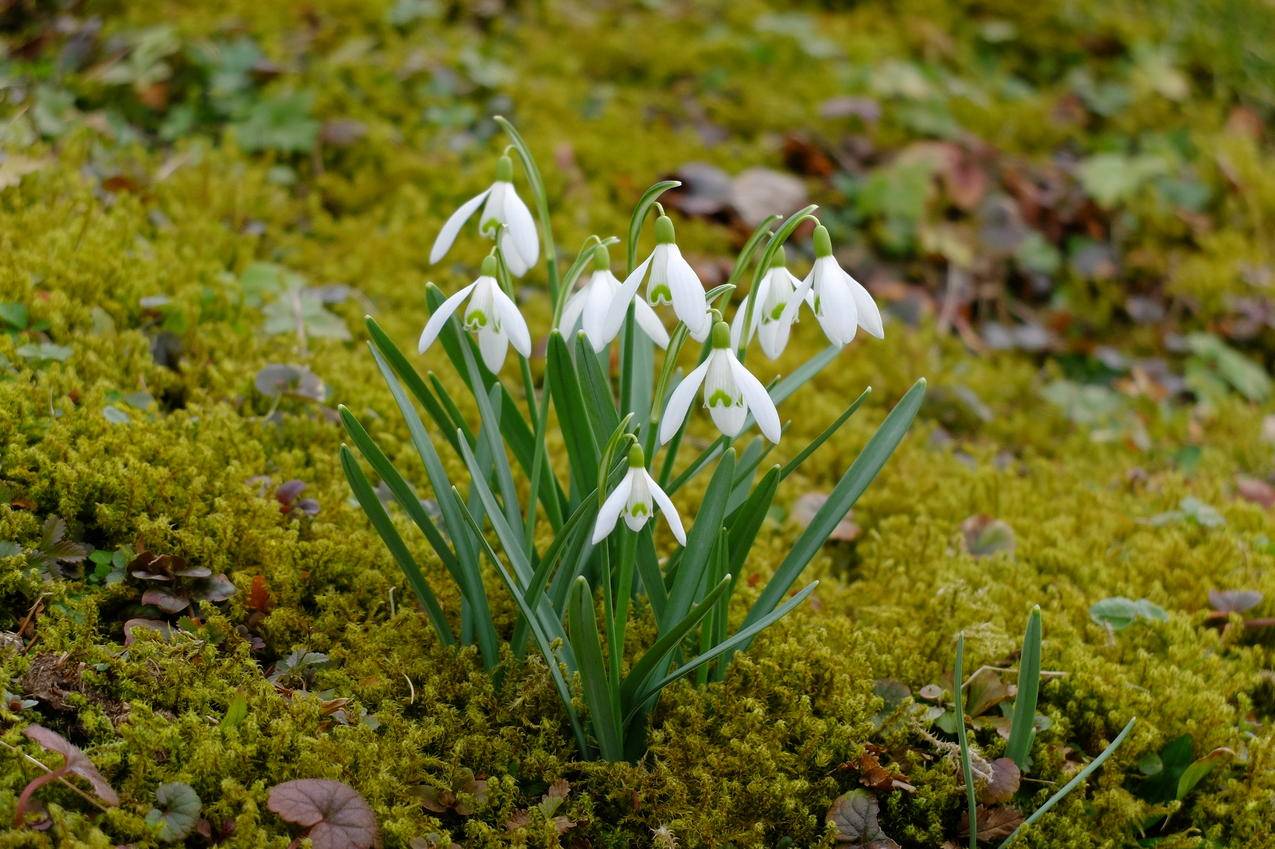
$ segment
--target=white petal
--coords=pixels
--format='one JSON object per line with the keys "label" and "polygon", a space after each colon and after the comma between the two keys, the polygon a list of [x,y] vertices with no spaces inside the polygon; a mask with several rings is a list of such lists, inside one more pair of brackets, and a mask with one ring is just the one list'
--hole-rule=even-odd
{"label": "white petal", "polygon": [[564,306],[563,313],[560,319],[558,330],[565,336],[570,336],[574,331],[580,319],[587,295],[587,290],[582,289],[577,291],[569,296]]}
{"label": "white petal", "polygon": [[496,223],[502,225],[506,223],[504,217],[504,198],[507,191],[511,188],[511,184],[507,182],[496,182],[492,186],[488,197],[480,216],[479,227],[481,234],[490,237]]}
{"label": "white petal", "polygon": [[[771,289],[770,273],[762,277],[755,301],[748,341],[750,341],[756,332],[764,314],[764,308]],[[736,309],[732,322],[731,331],[731,347],[737,349],[741,347],[741,336],[743,324],[747,310],[747,300]]]}
{"label": "white petal", "polygon": [[529,357],[531,352],[531,342],[529,330],[515,303],[499,286],[494,286],[493,291],[493,299],[497,316],[501,324],[503,332],[507,335],[514,348],[524,357]]}
{"label": "white petal", "polygon": [[638,325],[655,344],[661,348],[667,348],[670,340],[667,332],[649,304],[639,297],[634,299],[635,313],[635,319]]}
{"label": "white petal", "polygon": [[704,289],[700,280],[691,267],[681,255],[676,245],[669,245],[667,273],[672,296],[674,311],[678,318],[687,326],[689,334],[698,341],[703,341],[712,327]]}
{"label": "white petal", "polygon": [[492,190],[490,187],[482,192],[466,201],[447,219],[439,233],[431,249],[429,260],[431,264],[437,263],[447,253],[460,229]]}
{"label": "white petal", "polygon": [[857,310],[857,320],[859,325],[871,335],[879,339],[884,338],[882,319],[878,308],[866,288],[846,272],[846,279]]}
{"label": "white petal", "polygon": [[633,483],[633,477],[631,472],[624,477],[599,510],[591,542],[596,545],[613,530],[621,512],[626,505]]}
{"label": "white petal", "polygon": [[499,372],[507,352],[509,340],[505,333],[488,327],[480,330],[477,335],[480,352],[484,363],[491,372],[495,373]]}
{"label": "white petal", "polygon": [[[627,476],[632,482],[631,490],[622,515],[630,530],[637,532],[643,528],[651,518],[652,510],[651,495],[647,482],[647,476],[644,468],[631,468]],[[644,509],[636,510],[639,506]]]}
{"label": "white petal", "polygon": [[778,358],[786,347],[790,337],[791,325],[780,320],[776,320],[762,325],[759,332],[760,344],[763,351],[769,359],[774,360]]}
{"label": "white petal", "polygon": [[729,350],[714,349],[710,354],[708,360],[710,365],[704,383],[704,402],[714,423],[721,433],[729,437],[735,437],[741,432],[747,419],[748,408],[730,364]]}
{"label": "white petal", "polygon": [[672,304],[672,292],[669,286],[669,267],[670,245],[661,243],[656,245],[650,256],[651,270],[646,296],[648,303],[655,305]]}
{"label": "white petal", "polygon": [[813,290],[815,294],[817,319],[832,344],[840,346],[850,342],[854,337],[858,327],[856,305],[846,280],[847,275],[829,257],[816,261],[816,265],[822,261],[832,262],[831,266],[816,270],[817,279]]}
{"label": "white petal", "polygon": [[474,289],[478,284],[475,282],[465,287],[446,299],[433,313],[427,323],[420,337],[418,344],[418,352],[423,353],[433,344],[445,323]]}
{"label": "white petal", "polygon": [[804,280],[797,286],[782,315],[780,321],[790,325],[795,321],[802,301],[806,299],[813,309],[813,301],[809,300],[812,292],[816,269],[812,268]]}
{"label": "white petal", "polygon": [[679,515],[675,507],[667,495],[653,478],[643,469],[650,495],[665,517],[671,531],[680,544],[686,546],[686,535]]}
{"label": "white petal", "polygon": [[530,210],[518,195],[511,183],[504,195],[504,220],[507,236],[515,251],[520,258],[526,268],[534,266],[539,256],[539,245],[535,225]]}
{"label": "white petal", "polygon": [[751,412],[764,436],[773,443],[777,443],[780,437],[781,425],[776,407],[765,388],[756,377],[749,372],[738,360],[733,351],[726,352],[736,382],[742,392],[749,411]]}
{"label": "white petal", "polygon": [[627,314],[628,307],[634,298],[652,258],[648,256],[626,279],[612,298],[604,323],[603,333],[609,338],[616,338]]}
{"label": "white petal", "polygon": [[583,308],[582,321],[583,328],[596,352],[601,352],[615,336],[606,336],[606,319],[615,291],[619,289],[619,284],[608,270],[595,271],[587,287]]}
{"label": "white petal", "polygon": [[660,424],[660,444],[666,444],[680,428],[685,420],[692,402],[708,371],[710,359],[706,360],[686,376],[672,392],[665,407]]}

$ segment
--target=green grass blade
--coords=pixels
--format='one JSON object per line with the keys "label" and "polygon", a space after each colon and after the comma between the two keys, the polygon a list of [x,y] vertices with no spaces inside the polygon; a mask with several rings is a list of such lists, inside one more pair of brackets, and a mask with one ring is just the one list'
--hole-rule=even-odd
{"label": "green grass blade", "polygon": [[903,397],[888,415],[797,540],[746,616],[745,623],[755,621],[766,614],[784,595],[824,544],[832,531],[875,477],[906,433],[924,397],[926,384],[921,378]]}
{"label": "green grass blade", "polygon": [[977,849],[977,801],[967,731],[965,725],[964,694],[964,636],[962,632],[957,639],[956,657],[954,675],[954,690],[956,722],[960,759],[967,802],[967,809],[970,837],[969,849]]}
{"label": "green grass blade", "polygon": [[623,734],[615,708],[616,700],[607,673],[608,663],[603,653],[591,591],[587,580],[582,576],[574,581],[568,605],[569,636],[575,653],[586,704],[590,712],[590,723],[603,758],[613,762],[624,758]]}
{"label": "green grass blade", "polygon": [[1011,725],[1006,753],[1023,772],[1027,769],[1031,746],[1035,736],[1035,717],[1040,684],[1042,629],[1041,612],[1038,605],[1031,610],[1026,628],[1020,660],[1016,696],[1013,707]]}
{"label": "green grass blade", "polygon": [[1082,770],[1012,832],[1000,845],[1001,849],[1011,844],[1027,829],[1036,822],[1049,810],[1098,769],[1117,748],[1121,745],[1136,723],[1136,717],[1131,719],[1110,745]]}
{"label": "green grass blade", "polygon": [[415,560],[393,525],[391,520],[348,446],[342,445],[340,449],[340,458],[344,472],[358,502],[400,567],[417,597],[422,603],[438,637],[445,645],[455,645],[456,638],[436,597]]}

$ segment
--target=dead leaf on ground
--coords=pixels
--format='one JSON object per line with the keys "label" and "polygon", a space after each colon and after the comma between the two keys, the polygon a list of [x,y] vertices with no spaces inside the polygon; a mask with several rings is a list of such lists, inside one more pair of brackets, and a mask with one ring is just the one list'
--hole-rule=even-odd
{"label": "dead leaf on ground", "polygon": [[88,781],[97,797],[107,805],[114,806],[119,804],[119,797],[83,751],[52,730],[39,725],[31,725],[23,730],[24,735],[49,751],[64,756],[65,764],[60,770],[78,775]]}
{"label": "dead leaf on ground", "polygon": [[[828,498],[827,493],[807,492],[798,497],[792,507],[791,516],[792,520],[802,526],[809,524]],[[858,538],[862,530],[851,520],[852,513],[848,515],[838,523],[828,538],[840,542],[851,542]]]}
{"label": "dead leaf on ground", "polygon": [[279,784],[272,788],[266,805],[283,819],[307,829],[307,834],[315,849],[367,849],[380,843],[375,816],[367,803],[357,791],[342,782],[322,779],[300,779]]}
{"label": "dead leaf on ground", "polygon": [[1237,494],[1245,500],[1258,504],[1263,507],[1269,508],[1275,505],[1275,487],[1266,481],[1259,478],[1243,474],[1236,474],[1235,481]]}
{"label": "dead leaf on ground", "polygon": [[[1015,809],[1007,807],[986,807],[980,806],[976,809],[977,825],[977,835],[980,841],[991,841],[1006,838],[1024,821],[1024,816]],[[969,837],[968,811],[962,814],[959,832],[961,837]]]}
{"label": "dead leaf on ground", "polygon": [[878,823],[879,807],[876,797],[864,790],[852,790],[840,796],[834,801],[827,814],[827,822],[834,827],[837,845],[854,849],[900,849],[899,844],[885,834]]}
{"label": "dead leaf on ground", "polygon": [[986,804],[1001,804],[1009,801],[1019,789],[1021,778],[1021,770],[1011,758],[999,758],[991,763],[991,775],[989,780],[979,791],[979,800]]}

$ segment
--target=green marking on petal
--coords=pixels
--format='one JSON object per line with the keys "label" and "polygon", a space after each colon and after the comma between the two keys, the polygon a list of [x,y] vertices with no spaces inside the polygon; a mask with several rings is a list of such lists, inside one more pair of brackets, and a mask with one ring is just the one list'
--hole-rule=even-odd
{"label": "green marking on petal", "polygon": [[486,327],[489,322],[489,320],[484,311],[480,309],[472,309],[465,314],[464,321],[466,330],[473,331]]}
{"label": "green marking on petal", "polygon": [[716,389],[709,397],[707,401],[707,407],[713,407],[720,406],[728,408],[733,406],[742,405],[742,397],[738,398],[734,398],[722,389]]}
{"label": "green marking on petal", "polygon": [[630,516],[637,518],[643,516],[649,516],[650,511],[646,504],[639,502],[630,506],[628,511]]}
{"label": "green marking on petal", "polygon": [[658,284],[650,291],[650,299],[652,304],[657,305],[672,304],[671,289],[665,284]]}

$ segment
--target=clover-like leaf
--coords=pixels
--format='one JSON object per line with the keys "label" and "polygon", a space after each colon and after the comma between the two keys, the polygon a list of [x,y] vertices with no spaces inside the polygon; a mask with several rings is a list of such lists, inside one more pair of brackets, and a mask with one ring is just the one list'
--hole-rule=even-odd
{"label": "clover-like leaf", "polygon": [[367,849],[379,843],[376,820],[372,810],[358,792],[342,782],[322,779],[302,779],[285,782],[272,788],[266,805],[285,820],[305,828],[315,849]]}
{"label": "clover-like leaf", "polygon": [[182,782],[160,784],[156,791],[156,804],[146,816],[146,822],[157,830],[157,839],[163,842],[174,842],[183,839],[191,833],[197,823],[202,804],[200,799],[192,787]]}

